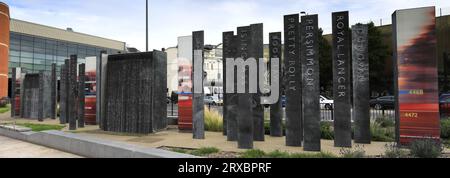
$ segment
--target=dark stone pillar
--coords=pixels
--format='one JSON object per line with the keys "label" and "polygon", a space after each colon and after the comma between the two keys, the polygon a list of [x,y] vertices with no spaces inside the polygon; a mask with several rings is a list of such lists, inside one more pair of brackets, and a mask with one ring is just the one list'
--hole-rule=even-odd
{"label": "dark stone pillar", "polygon": [[[282,118],[282,93],[280,92],[279,94],[279,99],[277,103],[271,105],[270,108],[270,135],[274,137],[282,137],[283,135]],[[270,33],[269,36],[269,52],[270,60],[278,59],[281,63],[282,44],[281,37],[281,32],[276,32],[278,33]],[[280,74],[278,79],[280,91],[281,91],[282,85],[281,86],[282,76]],[[278,70],[281,74],[282,74],[282,69],[280,64]],[[269,65],[269,71],[271,71],[272,67],[273,66]],[[272,72],[271,75],[275,75]],[[274,81],[270,81],[271,83]]]}
{"label": "dark stone pillar", "polygon": [[51,92],[50,115],[51,119],[56,119],[56,115],[57,101],[57,85],[56,68],[56,64],[54,63],[52,64],[51,77]]}
{"label": "dark stone pillar", "polygon": [[[227,126],[227,141],[237,141],[238,137],[238,127],[237,123],[238,123],[237,119],[238,115],[238,96],[236,92],[236,88],[237,82],[236,76],[236,72],[234,69],[234,78],[227,78],[227,74],[226,70],[227,68],[226,63],[227,59],[234,60],[238,55],[237,49],[238,43],[238,38],[234,34],[234,32],[225,32],[223,38],[224,48],[224,52],[223,56],[225,60],[223,61],[224,65],[224,89],[226,97],[225,98],[226,102],[224,105],[224,120],[226,120]],[[227,93],[226,89],[228,81],[229,83],[234,85],[234,90],[235,92]]]}
{"label": "dark stone pillar", "polygon": [[17,72],[17,68],[12,68],[12,73],[11,80],[12,78],[11,87],[11,117],[14,118],[15,118],[16,114],[16,104],[15,100],[16,96],[16,84],[17,78],[16,74]]}
{"label": "dark stone pillar", "polygon": [[100,74],[100,79],[101,77],[100,84],[101,88],[100,89],[100,107],[101,105],[100,112],[100,116],[96,116],[99,117],[99,125],[102,130],[106,131],[110,131],[109,128],[108,123],[106,118],[105,118],[107,110],[106,109],[107,103],[106,99],[107,95],[104,93],[106,93],[107,77],[107,69],[108,59],[108,55],[104,54],[103,54],[99,57],[101,58],[100,61],[101,61],[100,66],[101,69]]}
{"label": "dark stone pillar", "polygon": [[[227,135],[228,139],[231,135],[228,135],[234,131],[228,131],[231,130],[231,125],[229,121],[230,120],[232,120],[228,117],[230,116],[229,112],[233,106],[229,101],[229,95],[226,90],[227,86],[227,72],[226,63],[227,59],[232,58],[234,59],[233,46],[232,41],[233,43],[234,32],[233,31],[229,32],[223,32],[223,60],[222,58],[223,64],[223,92],[224,90],[223,99],[224,103],[223,110],[223,135]],[[233,125],[236,126],[236,124]]]}
{"label": "dark stone pillar", "polygon": [[351,63],[350,56],[350,41],[349,20],[348,12],[337,12],[332,14],[333,42],[333,76],[334,112],[335,147],[352,147],[351,119],[351,71],[350,67]]}
{"label": "dark stone pillar", "polygon": [[66,124],[67,122],[67,114],[66,110],[67,106],[67,89],[66,91],[67,83],[66,77],[67,79],[67,67],[64,63],[62,66],[61,64],[60,79],[60,93],[59,91],[60,99],[60,104],[59,102],[60,108],[60,124]]}
{"label": "dark stone pillar", "polygon": [[259,89],[260,80],[259,77],[259,60],[264,57],[263,28],[263,24],[253,24],[250,26],[251,32],[251,45],[249,49],[250,56],[256,59],[258,65],[256,74],[250,74],[253,75],[257,75],[257,93],[252,95],[253,100],[252,103],[252,110],[254,130],[253,131],[254,141],[265,141],[264,118],[264,107],[261,103],[261,92]]}
{"label": "dark stone pillar", "polygon": [[[252,94],[250,94],[248,85],[249,85],[248,79],[249,79],[248,69],[244,69],[245,73],[242,78],[238,78],[236,80],[245,81],[245,93],[241,94],[237,94],[238,99],[238,112],[237,116],[238,130],[238,148],[243,149],[253,149],[253,129],[252,100]],[[248,25],[244,27],[238,27],[237,31],[238,41],[238,48],[237,53],[239,54],[239,58],[246,60],[249,58],[249,50],[251,43],[251,29]],[[242,69],[237,68],[241,71]]]}
{"label": "dark stone pillar", "polygon": [[370,107],[369,103],[370,97],[369,67],[368,48],[368,25],[353,25],[352,28],[352,40],[353,74],[353,117],[355,124],[355,132],[354,139],[356,143],[369,144],[371,143],[370,118]]}
{"label": "dark stone pillar", "polygon": [[102,80],[102,57],[105,53],[106,55],[106,51],[101,51],[99,56],[96,59],[96,120],[97,124],[101,125],[101,112],[102,102],[101,98],[102,84],[101,86]]}
{"label": "dark stone pillar", "polygon": [[152,75],[154,83],[152,96],[153,108],[153,112],[152,125],[154,131],[158,131],[166,129],[168,125],[167,114],[167,97],[166,99],[167,93],[167,57],[165,52],[157,51],[152,51],[153,56],[152,61],[153,75]]}
{"label": "dark stone pillar", "polygon": [[302,16],[301,20],[302,42],[301,50],[303,78],[303,106],[304,130],[304,151],[320,151],[321,149],[320,112],[320,85],[319,58],[318,15],[309,15],[307,16]]}
{"label": "dark stone pillar", "polygon": [[79,105],[78,108],[78,127],[80,128],[84,128],[85,124],[85,85],[86,77],[85,68],[85,64],[80,64],[79,67],[79,79],[78,98]]}
{"label": "dark stone pillar", "polygon": [[38,82],[39,88],[38,86],[39,92],[38,97],[39,97],[37,102],[38,112],[38,120],[39,122],[43,122],[44,120],[44,108],[45,110],[44,103],[44,73],[45,72],[41,71],[39,73],[39,84]]}
{"label": "dark stone pillar", "polygon": [[77,126],[77,118],[78,114],[77,103],[78,102],[77,97],[78,84],[77,81],[77,55],[71,55],[70,57],[69,64],[69,68],[68,73],[69,83],[68,87],[69,91],[68,100],[68,106],[67,104],[68,110],[68,114],[69,130],[76,130]]}
{"label": "dark stone pillar", "polygon": [[193,92],[194,90],[193,97],[193,139],[205,139],[204,116],[204,92],[203,86],[204,72],[203,68],[204,58],[203,50],[204,46],[204,31],[197,31],[192,33],[193,39]]}
{"label": "dark stone pillar", "polygon": [[302,90],[301,72],[302,72],[301,66],[300,55],[300,45],[299,18],[298,14],[284,16],[284,38],[285,43],[284,54],[284,60],[285,72],[284,76],[286,100],[286,146],[294,146],[301,147],[303,139],[302,100],[301,94]]}

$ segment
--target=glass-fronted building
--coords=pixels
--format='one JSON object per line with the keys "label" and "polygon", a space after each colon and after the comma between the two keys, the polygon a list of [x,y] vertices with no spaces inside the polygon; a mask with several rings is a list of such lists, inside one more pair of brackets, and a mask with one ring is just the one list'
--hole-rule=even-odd
{"label": "glass-fronted building", "polygon": [[74,54],[78,55],[78,63],[84,63],[86,57],[99,55],[101,51],[105,51],[109,54],[113,54],[122,53],[127,50],[125,42],[117,41],[80,33],[75,32],[70,29],[65,30],[37,24],[14,19],[11,19],[9,66],[9,73],[11,77],[11,68],[20,67],[24,73],[36,73],[40,71],[51,71],[52,62],[57,64],[57,74],[59,74],[60,67],[69,56]]}

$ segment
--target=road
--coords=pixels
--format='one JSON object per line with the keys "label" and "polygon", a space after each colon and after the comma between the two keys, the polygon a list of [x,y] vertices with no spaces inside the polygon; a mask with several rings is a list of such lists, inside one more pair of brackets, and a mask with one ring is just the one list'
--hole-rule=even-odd
{"label": "road", "polygon": [[1,136],[0,137],[0,158],[82,158],[79,156],[68,153],[45,147],[25,142],[5,137]]}

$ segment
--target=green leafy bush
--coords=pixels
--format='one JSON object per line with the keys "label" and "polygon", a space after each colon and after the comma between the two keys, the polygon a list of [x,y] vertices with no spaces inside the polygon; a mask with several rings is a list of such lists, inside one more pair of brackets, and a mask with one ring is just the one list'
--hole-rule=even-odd
{"label": "green leafy bush", "polygon": [[337,158],[337,156],[330,153],[326,153],[322,152],[318,153],[293,153],[283,152],[278,150],[268,153],[263,152],[265,151],[259,150],[249,150],[245,152],[244,152],[241,157],[244,158]]}
{"label": "green leafy bush", "polygon": [[445,120],[441,120],[441,137],[445,139],[449,139],[450,137],[450,119],[443,119]]}
{"label": "green leafy bush", "polygon": [[321,122],[321,138],[324,139],[329,140],[333,140],[334,138],[334,134],[333,125],[332,127],[333,123],[331,122]]}
{"label": "green leafy bush", "polygon": [[381,117],[376,119],[376,123],[379,123],[381,127],[386,128],[396,127],[395,126],[395,121],[392,119],[384,117]]}
{"label": "green leafy bush", "polygon": [[212,147],[204,147],[206,148],[202,148],[195,150],[193,150],[190,154],[197,156],[205,156],[216,153],[220,152],[220,150],[216,148]]}
{"label": "green leafy bush", "polygon": [[408,151],[405,150],[400,148],[397,144],[386,144],[385,146],[385,150],[384,157],[387,158],[405,158],[409,157],[409,155]]}
{"label": "green leafy bush", "polygon": [[241,156],[243,158],[263,158],[267,155],[266,154],[264,151],[256,149],[250,149],[252,150],[248,150],[244,152]]}
{"label": "green leafy bush", "polygon": [[365,150],[363,145],[357,145],[353,148],[342,148],[341,147],[340,154],[343,158],[364,158],[366,154]]}
{"label": "green leafy bush", "polygon": [[389,142],[393,142],[395,139],[395,128],[391,127],[390,128],[386,128],[382,127],[380,123],[376,122],[372,122],[370,128],[371,128],[372,140],[372,141]]}
{"label": "green leafy bush", "polygon": [[417,139],[411,143],[409,147],[411,151],[411,155],[414,157],[419,158],[437,158],[441,156],[443,149],[441,144],[436,140],[430,138],[427,138],[423,139]]}
{"label": "green leafy bush", "polygon": [[9,101],[7,97],[3,97],[5,98],[1,98],[0,101],[0,108],[6,108]]}
{"label": "green leafy bush", "polygon": [[37,132],[45,131],[50,130],[61,130],[66,126],[60,125],[54,125],[40,124],[24,123],[19,123],[15,125],[26,127],[31,129],[32,131]]}
{"label": "green leafy bush", "polygon": [[205,129],[206,131],[215,132],[222,132],[223,130],[223,118],[221,114],[220,116],[220,113],[214,110],[209,110],[209,109],[205,107],[204,113],[205,125]]}

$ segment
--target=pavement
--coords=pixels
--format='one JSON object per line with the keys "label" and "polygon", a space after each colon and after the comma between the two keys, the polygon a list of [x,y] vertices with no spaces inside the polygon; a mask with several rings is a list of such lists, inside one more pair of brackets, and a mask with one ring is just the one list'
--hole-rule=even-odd
{"label": "pavement", "polygon": [[0,137],[0,158],[82,158],[82,157],[72,154],[45,147],[25,142],[5,137],[1,136]]}

